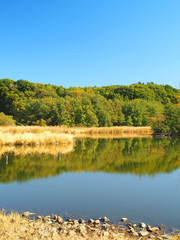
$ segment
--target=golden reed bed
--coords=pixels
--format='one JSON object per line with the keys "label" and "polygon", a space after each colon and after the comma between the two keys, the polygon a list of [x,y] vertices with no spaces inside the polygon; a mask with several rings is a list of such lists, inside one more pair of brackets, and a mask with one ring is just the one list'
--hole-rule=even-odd
{"label": "golden reed bed", "polygon": [[75,127],[55,126],[50,126],[45,127],[35,126],[10,126],[8,127],[0,127],[0,132],[5,133],[40,133],[48,131],[48,132],[57,133],[63,133],[76,135],[83,134],[123,134],[121,133],[128,134],[137,134],[146,135],[150,135],[154,132],[150,126],[138,127],[121,126],[115,127],[91,127],[87,128],[79,127]]}
{"label": "golden reed bed", "polygon": [[14,127],[0,127],[0,146],[9,145],[7,146],[16,145],[27,145],[36,146],[45,145],[57,145],[70,144],[72,145],[74,141],[74,137],[78,138],[81,137],[104,138],[114,138],[137,137],[144,137],[151,136],[153,132],[151,127],[100,127],[82,128],[78,127],[74,128],[60,127],[51,127],[29,126],[18,126]]}
{"label": "golden reed bed", "polygon": [[47,132],[34,133],[30,132],[19,132],[21,133],[15,132],[17,133],[9,132],[0,132],[0,145],[9,145],[7,146],[16,145],[29,145],[33,146],[48,145],[58,145],[69,144],[73,144],[73,136],[69,134],[62,134],[53,132],[49,132],[45,131]]}

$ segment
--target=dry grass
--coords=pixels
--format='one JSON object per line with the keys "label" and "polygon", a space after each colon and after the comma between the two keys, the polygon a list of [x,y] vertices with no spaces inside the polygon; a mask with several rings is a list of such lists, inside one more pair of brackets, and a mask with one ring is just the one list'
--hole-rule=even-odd
{"label": "dry grass", "polygon": [[58,228],[47,222],[44,222],[40,220],[36,221],[30,221],[27,219],[16,213],[12,213],[8,215],[4,214],[5,213],[0,213],[0,239],[3,240],[20,240],[18,239],[27,240],[41,240],[39,239],[48,240],[98,240],[96,239],[103,240],[117,239],[124,240],[128,240],[133,239],[124,235],[126,234],[115,233],[112,237],[109,233],[106,237],[103,233],[98,233],[98,234],[94,232],[89,233],[85,232],[83,235],[80,231],[73,230],[71,226],[67,227],[67,231],[63,232],[58,231]]}
{"label": "dry grass", "polygon": [[8,127],[0,127],[0,132],[5,133],[14,133],[12,134],[19,133],[38,133],[38,134],[43,132],[62,133],[77,135],[87,135],[85,134],[92,135],[97,134],[108,135],[127,134],[127,135],[131,134],[144,135],[152,135],[153,131],[151,127],[147,126],[143,127],[130,127],[126,126],[112,127],[92,127],[88,128],[78,127],[72,127],[70,128],[62,126],[52,126],[48,127],[32,126],[17,126],[15,127],[12,126]]}
{"label": "dry grass", "polygon": [[43,145],[52,145],[73,144],[73,137],[81,137],[102,138],[116,138],[139,137],[148,137],[152,135],[152,131],[151,127],[99,127],[83,128],[75,127],[77,128],[57,127],[51,127],[29,126],[11,126],[7,127],[0,127],[0,145],[29,145],[33,146],[38,145],[38,146]]}
{"label": "dry grass", "polygon": [[8,146],[15,145],[29,145],[33,146],[46,145],[54,145],[73,144],[73,136],[69,134],[62,134],[51,132],[46,132],[41,132],[37,134],[38,133],[24,132],[17,133],[9,132],[0,132],[0,145],[10,145]]}
{"label": "dry grass", "polygon": [[111,134],[107,134],[109,133],[105,134],[97,133],[91,134],[85,133],[87,134],[78,134],[74,136],[77,138],[90,138],[95,139],[93,138],[103,139],[107,139],[105,138],[111,139],[128,138],[149,138],[153,136],[148,134],[131,133],[125,133]]}

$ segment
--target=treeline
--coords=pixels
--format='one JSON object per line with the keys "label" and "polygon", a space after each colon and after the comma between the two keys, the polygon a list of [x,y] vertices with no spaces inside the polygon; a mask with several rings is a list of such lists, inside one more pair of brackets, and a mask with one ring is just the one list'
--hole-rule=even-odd
{"label": "treeline", "polygon": [[144,84],[140,83],[127,86],[88,87],[80,88],[71,87],[69,88],[47,84],[38,84],[23,80],[14,81],[9,79],[0,79],[0,125],[9,125],[15,121],[17,125],[38,125],[43,126],[50,125],[82,126],[86,127],[95,126],[120,126],[124,125],[129,126],[152,126],[156,132],[175,133],[179,133],[180,119],[180,91],[168,85],[159,85],[152,83]]}

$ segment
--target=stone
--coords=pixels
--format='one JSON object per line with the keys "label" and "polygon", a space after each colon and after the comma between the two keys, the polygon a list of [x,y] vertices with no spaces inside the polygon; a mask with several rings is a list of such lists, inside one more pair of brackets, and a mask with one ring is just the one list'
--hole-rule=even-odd
{"label": "stone", "polygon": [[34,213],[32,213],[28,211],[26,212],[25,212],[21,215],[24,217],[29,217],[33,215],[37,215]]}
{"label": "stone", "polygon": [[102,225],[101,229],[106,231],[107,229],[108,231],[108,226],[110,226],[106,223]]}
{"label": "stone", "polygon": [[139,227],[142,228],[146,228],[146,224],[142,222],[140,224],[139,222]]}
{"label": "stone", "polygon": [[139,236],[143,236],[142,237],[146,236],[150,234],[147,230],[143,230],[139,231]]}
{"label": "stone", "polygon": [[126,226],[128,228],[129,228],[133,227],[131,223],[127,223]]}
{"label": "stone", "polygon": [[74,223],[74,219],[68,219],[66,220],[70,223]]}
{"label": "stone", "polygon": [[84,221],[81,217],[78,221],[80,224],[84,224],[85,223],[85,219]]}
{"label": "stone", "polygon": [[64,222],[63,218],[61,216],[57,216],[56,221],[61,224]]}
{"label": "stone", "polygon": [[121,218],[121,221],[124,222],[128,221],[128,218]]}
{"label": "stone", "polygon": [[112,225],[111,230],[115,230],[116,229],[114,225],[113,227]]}
{"label": "stone", "polygon": [[94,225],[99,225],[100,224],[100,220],[95,220],[94,223]]}
{"label": "stone", "polygon": [[94,222],[94,220],[93,219],[89,219],[88,222],[88,224],[93,224]]}
{"label": "stone", "polygon": [[135,231],[131,234],[135,237],[139,236],[139,234]]}
{"label": "stone", "polygon": [[146,229],[150,232],[158,232],[159,230],[159,228],[157,227],[149,227]]}
{"label": "stone", "polygon": [[164,234],[166,235],[162,235],[162,238],[165,239],[172,239],[172,236],[168,235]]}
{"label": "stone", "polygon": [[137,224],[132,224],[133,229],[134,228],[137,227]]}
{"label": "stone", "polygon": [[103,218],[99,218],[99,220],[105,223],[109,223],[111,221],[106,217],[101,217]]}
{"label": "stone", "polygon": [[129,226],[129,228],[128,232],[133,233],[135,232],[134,228]]}

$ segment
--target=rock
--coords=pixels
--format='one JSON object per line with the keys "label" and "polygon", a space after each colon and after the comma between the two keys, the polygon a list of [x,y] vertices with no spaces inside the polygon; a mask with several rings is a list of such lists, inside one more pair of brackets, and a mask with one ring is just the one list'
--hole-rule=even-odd
{"label": "rock", "polygon": [[165,239],[172,239],[172,236],[168,235],[164,234],[166,235],[162,235],[162,238]]}
{"label": "rock", "polygon": [[124,222],[128,221],[128,218],[121,218],[121,221]]}
{"label": "rock", "polygon": [[103,218],[99,218],[99,220],[105,223],[109,223],[111,221],[106,217],[101,217]]}
{"label": "rock", "polygon": [[68,223],[69,222],[65,221],[64,220],[63,225],[68,225]]}
{"label": "rock", "polygon": [[135,231],[131,234],[135,237],[139,236],[139,234]]}
{"label": "rock", "polygon": [[108,227],[109,225],[105,223],[105,224],[102,225],[101,229],[106,231],[107,229],[108,231]]}
{"label": "rock", "polygon": [[126,226],[128,228],[129,228],[133,227],[131,223],[127,223]]}
{"label": "rock", "polygon": [[94,222],[94,220],[93,219],[89,219],[88,222],[88,224],[93,224]]}
{"label": "rock", "polygon": [[132,224],[133,229],[134,228],[137,227],[137,224]]}
{"label": "rock", "polygon": [[34,213],[32,213],[28,211],[26,212],[25,212],[21,215],[24,217],[29,217],[33,215],[37,215]]}
{"label": "rock", "polygon": [[129,226],[129,228],[128,232],[132,234],[132,235],[136,237],[136,236],[140,236],[139,235],[134,229],[134,228]]}
{"label": "rock", "polygon": [[129,230],[127,230],[128,232],[133,233],[135,232],[134,228],[130,226],[129,225]]}
{"label": "rock", "polygon": [[81,217],[78,221],[80,224],[84,224],[85,223],[85,219],[84,221]]}
{"label": "rock", "polygon": [[146,228],[146,224],[142,222],[140,224],[139,222],[139,227],[142,228]]}
{"label": "rock", "polygon": [[158,232],[159,230],[159,228],[157,227],[149,227],[146,229],[150,232]]}
{"label": "rock", "polygon": [[52,223],[52,220],[51,222],[50,218],[43,217],[43,219],[42,217],[43,222]]}
{"label": "rock", "polygon": [[56,221],[61,224],[64,222],[63,218],[59,216],[57,216]]}
{"label": "rock", "polygon": [[37,219],[42,219],[44,217],[40,216],[37,216]]}
{"label": "rock", "polygon": [[67,219],[68,223],[74,223],[75,220],[73,219]]}
{"label": "rock", "polygon": [[139,231],[139,236],[143,236],[142,237],[146,236],[150,234],[147,230],[143,230]]}
{"label": "rock", "polygon": [[94,223],[94,225],[99,225],[100,224],[100,220],[95,220]]}

